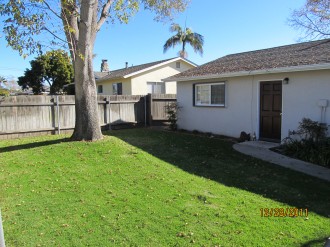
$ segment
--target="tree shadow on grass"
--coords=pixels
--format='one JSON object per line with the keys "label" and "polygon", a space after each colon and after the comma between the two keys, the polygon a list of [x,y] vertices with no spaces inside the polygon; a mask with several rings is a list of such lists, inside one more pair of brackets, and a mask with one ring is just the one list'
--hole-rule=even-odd
{"label": "tree shadow on grass", "polygon": [[[324,246],[328,238],[329,237],[322,237],[324,238],[315,239],[307,242],[302,245],[301,247],[309,247]],[[325,247],[329,247],[327,246],[325,246]]]}
{"label": "tree shadow on grass", "polygon": [[330,183],[317,178],[250,157],[237,152],[232,148],[233,142],[216,138],[203,137],[194,135],[152,130],[148,129],[140,129],[138,130],[112,131],[104,133],[116,137],[149,153],[150,154],[179,168],[190,173],[207,178],[228,186],[234,187],[255,193],[274,200],[288,204],[299,209],[307,209],[325,217],[330,217]]}
{"label": "tree shadow on grass", "polygon": [[0,154],[2,153],[15,151],[29,149],[35,148],[52,145],[64,142],[70,141],[70,139],[68,138],[64,138],[62,139],[50,140],[38,142],[33,142],[22,144],[11,146],[4,147],[0,147]]}

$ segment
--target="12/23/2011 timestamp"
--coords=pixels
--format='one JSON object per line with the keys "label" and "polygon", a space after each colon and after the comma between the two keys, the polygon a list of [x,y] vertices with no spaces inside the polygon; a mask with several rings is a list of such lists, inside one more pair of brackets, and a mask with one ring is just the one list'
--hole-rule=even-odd
{"label": "12/23/2011 timestamp", "polygon": [[263,217],[308,217],[308,210],[306,207],[305,209],[301,208],[260,208],[260,216]]}

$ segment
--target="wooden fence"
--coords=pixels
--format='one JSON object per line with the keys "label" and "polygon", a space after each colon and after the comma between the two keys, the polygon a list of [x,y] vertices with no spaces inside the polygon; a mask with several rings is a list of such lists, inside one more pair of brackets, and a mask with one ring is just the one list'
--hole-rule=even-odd
{"label": "wooden fence", "polygon": [[[0,139],[9,139],[32,135],[49,134],[54,134],[64,132],[72,132],[75,124],[75,101],[74,96],[15,96],[0,98]],[[165,106],[168,104],[176,101],[176,95],[170,95],[151,94],[147,95],[120,95],[118,96],[98,95],[98,108],[101,127],[108,129],[112,126],[123,124],[128,124],[151,125],[156,121],[167,121]]]}

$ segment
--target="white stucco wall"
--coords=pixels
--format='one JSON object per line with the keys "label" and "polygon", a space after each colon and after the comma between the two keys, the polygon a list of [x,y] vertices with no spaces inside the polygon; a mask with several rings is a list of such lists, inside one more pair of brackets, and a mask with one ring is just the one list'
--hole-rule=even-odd
{"label": "white stucco wall", "polygon": [[210,80],[183,82],[177,82],[177,98],[179,105],[183,107],[179,113],[178,127],[183,129],[192,130],[196,130],[235,137],[239,137],[242,130],[253,135],[254,131],[259,138],[259,102],[260,98],[259,91],[260,81],[275,80],[281,80],[287,76],[289,79],[289,84],[282,86],[282,120],[281,139],[287,137],[289,130],[296,130],[303,117],[308,117],[315,121],[321,121],[321,109],[318,105],[319,99],[327,99],[329,105],[326,110],[326,124],[330,124],[330,70],[322,70],[318,71],[313,71],[286,73],[260,75],[229,78],[220,78],[216,80],[211,80],[215,82],[225,81],[226,85],[226,107],[203,107],[193,106],[193,83],[210,82]]}
{"label": "white stucco wall", "polygon": [[172,82],[165,82],[165,88],[166,92],[164,93],[169,94],[175,94],[177,93],[177,89],[176,82],[174,81],[170,81]]}
{"label": "white stucco wall", "polygon": [[[181,61],[180,60],[181,66],[180,68],[176,68],[176,61],[173,62],[160,67],[154,68],[156,69],[145,71],[147,72],[132,77],[132,95],[144,95],[148,93],[147,82],[162,82],[162,79],[164,79],[171,76],[187,70],[191,68],[193,68],[193,66],[185,62]],[[174,83],[166,83],[165,86],[165,92],[167,93],[176,94],[176,82],[172,82]]]}
{"label": "white stucco wall", "polygon": [[[236,78],[213,80],[213,82],[225,82],[225,88],[226,92],[225,97],[226,107],[209,107],[193,106],[193,82],[177,82],[177,98],[178,104],[182,107],[179,113],[178,127],[183,129],[192,130],[198,130],[204,132],[210,132],[223,135],[236,137],[239,136],[241,131],[250,132],[254,129],[252,118],[256,117],[251,108],[256,108],[256,102],[251,98],[253,97],[252,92],[253,83],[252,78],[245,78],[245,80],[242,84],[242,78]],[[199,81],[202,82],[211,82],[209,81]]]}
{"label": "white stucco wall", "polygon": [[321,121],[321,108],[317,105],[320,99],[328,99],[328,106],[326,109],[326,114],[325,122],[330,125],[330,70],[324,70],[322,71],[314,71],[299,73],[294,73],[294,76],[289,76],[290,80],[288,85],[283,85],[283,100],[282,123],[282,138],[287,136],[289,130],[296,130],[299,123],[304,116],[315,121]]}

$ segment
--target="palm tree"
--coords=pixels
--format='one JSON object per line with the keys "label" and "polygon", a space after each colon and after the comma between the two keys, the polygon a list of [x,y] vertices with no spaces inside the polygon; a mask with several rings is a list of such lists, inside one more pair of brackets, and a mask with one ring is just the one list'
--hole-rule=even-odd
{"label": "palm tree", "polygon": [[173,23],[170,28],[171,33],[172,32],[176,32],[176,34],[168,39],[164,45],[164,53],[170,48],[182,43],[182,50],[177,53],[181,57],[186,58],[188,55],[185,49],[186,44],[190,44],[196,53],[200,53],[200,55],[203,55],[203,51],[204,37],[198,33],[194,33],[191,29],[186,27],[183,29],[177,24]]}
{"label": "palm tree", "polygon": [[5,77],[1,76],[0,77],[0,87],[1,89],[1,84],[5,85],[7,81]]}

